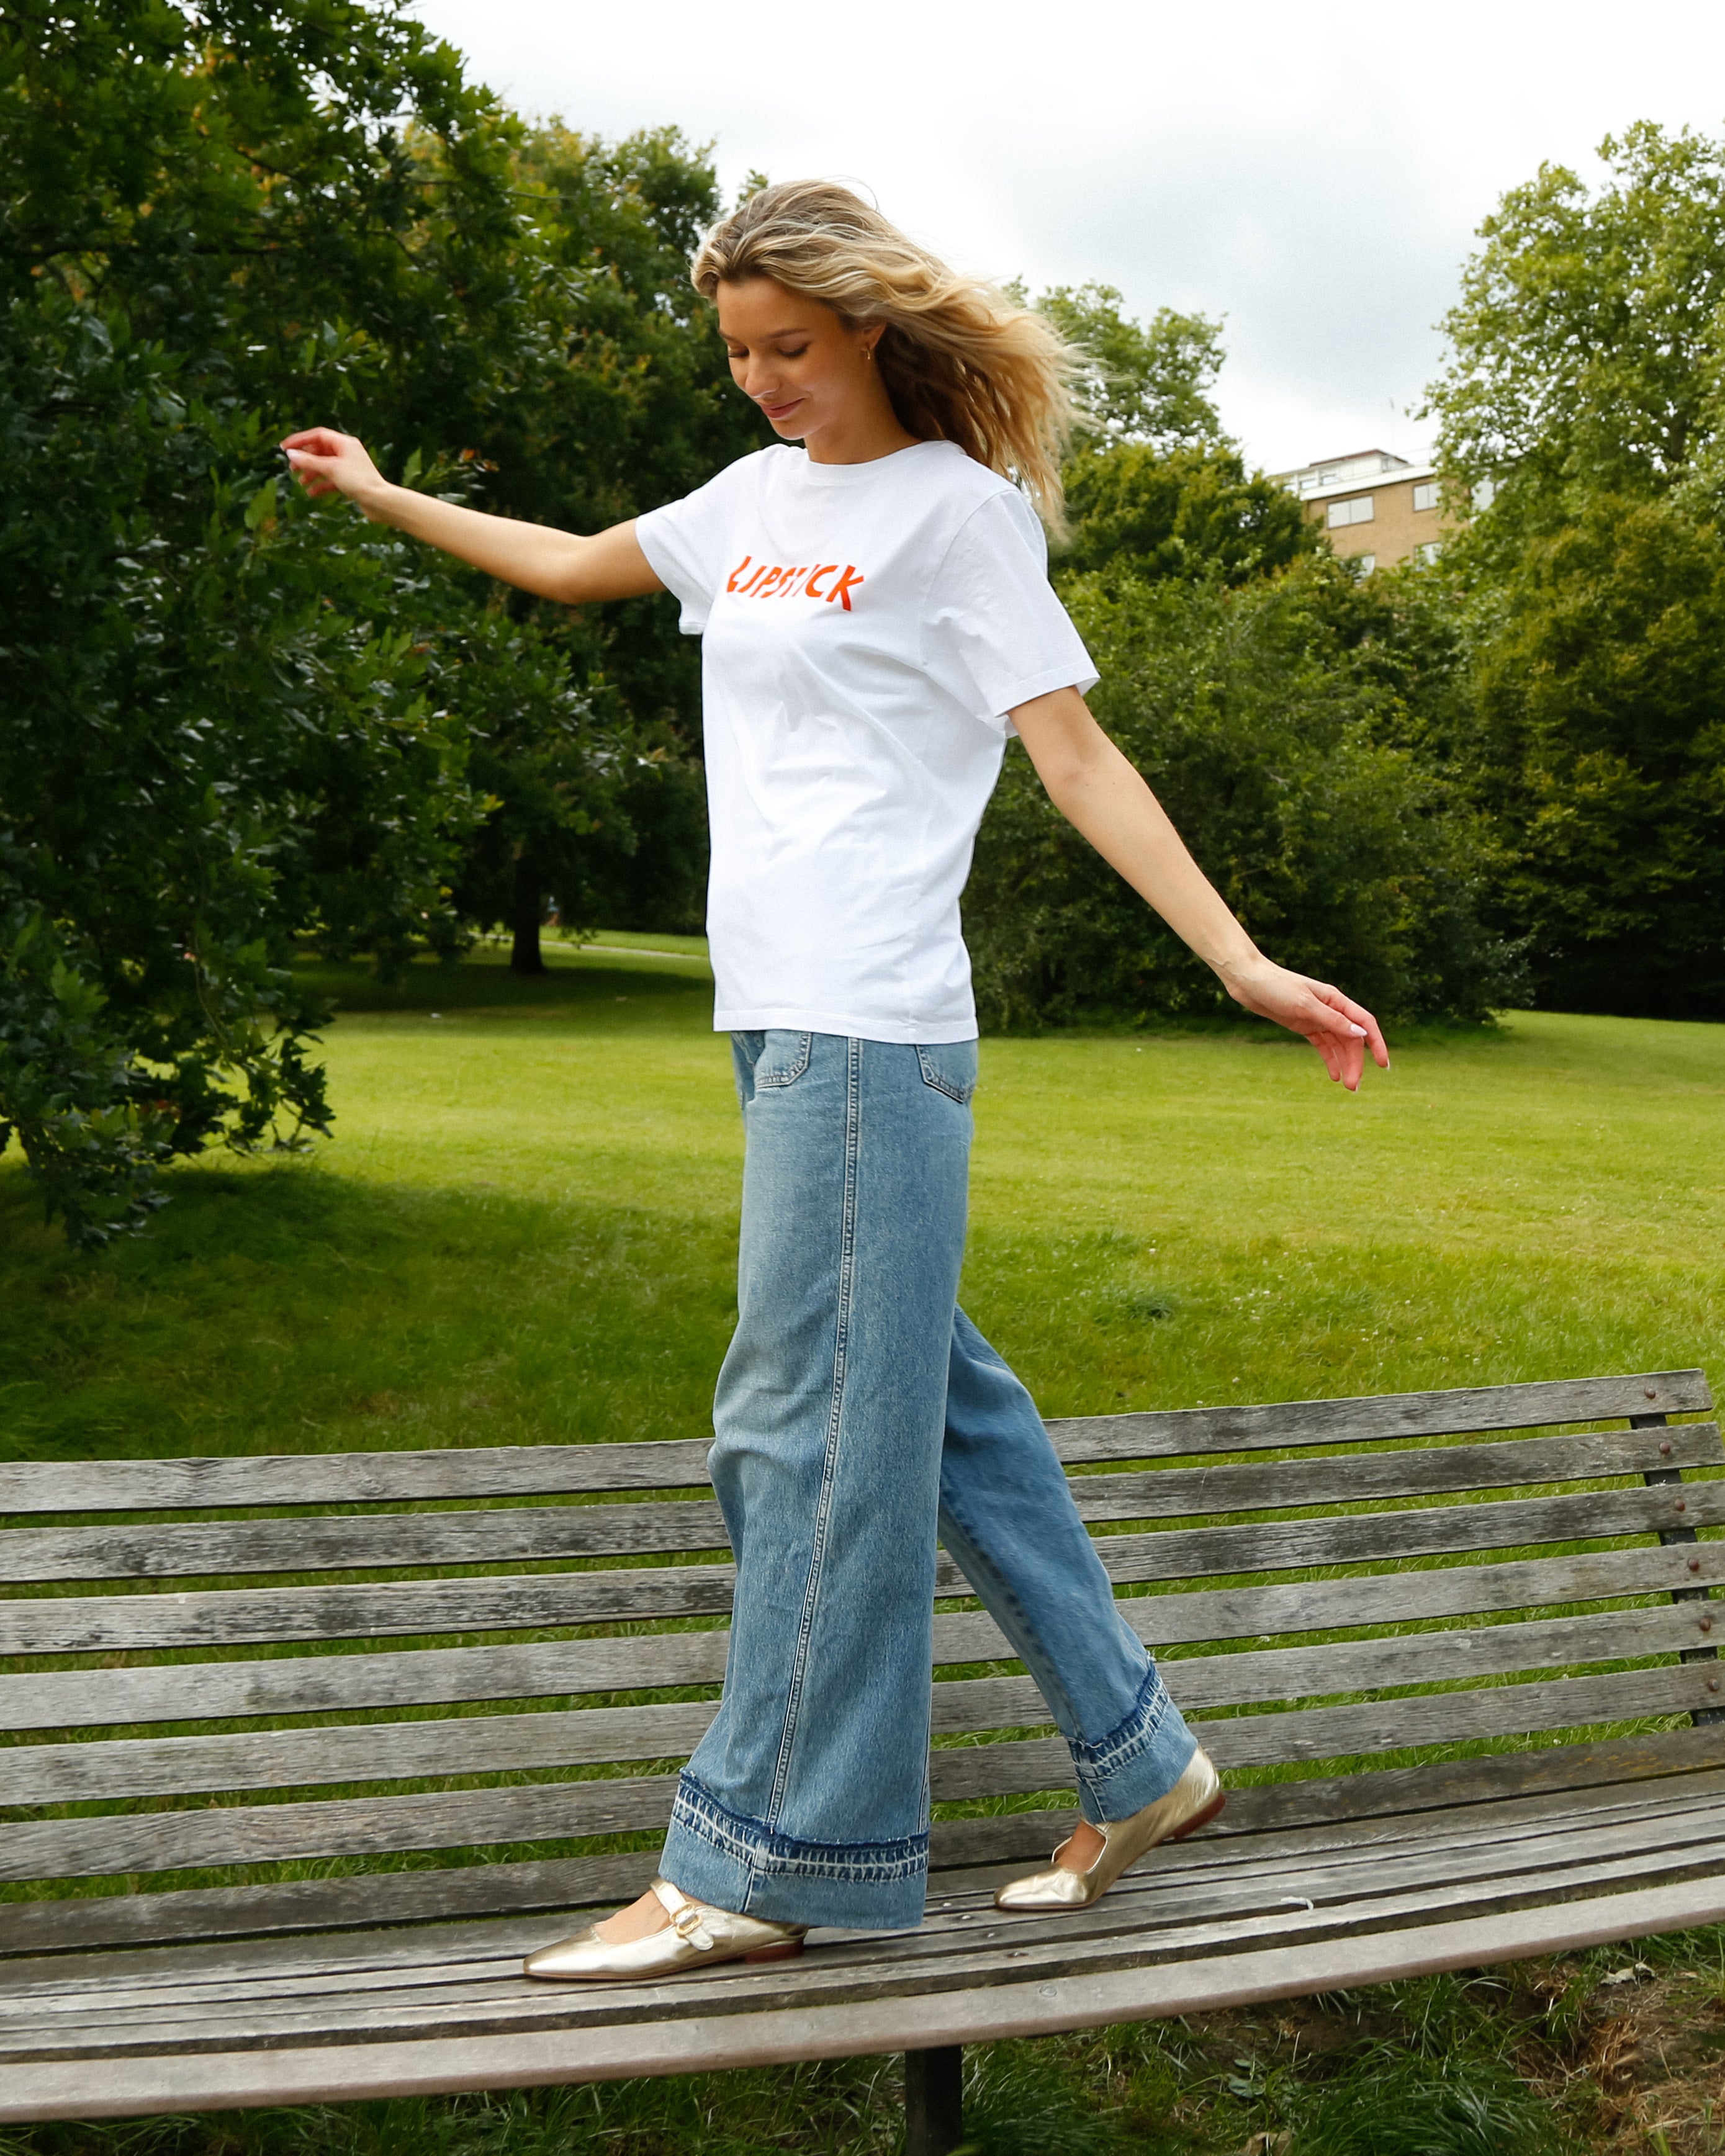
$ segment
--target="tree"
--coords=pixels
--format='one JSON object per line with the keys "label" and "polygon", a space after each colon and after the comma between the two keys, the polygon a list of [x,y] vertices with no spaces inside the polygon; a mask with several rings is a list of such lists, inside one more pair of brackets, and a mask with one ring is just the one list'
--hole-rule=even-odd
{"label": "tree", "polygon": [[1479,230],[1482,245],[1463,270],[1461,300],[1445,321],[1451,356],[1428,395],[1427,415],[1438,418],[1440,461],[1466,482],[1491,481],[1497,490],[1488,536],[1513,544],[1522,531],[1560,529],[1577,501],[1601,492],[1645,499],[1678,481],[1717,439],[1725,327],[1725,146],[1685,130],[1672,135],[1646,121],[1599,146],[1609,178],[1594,193],[1568,168],[1543,165],[1532,183],[1510,190]]}
{"label": "tree", "polygon": [[[601,528],[687,492],[762,440],[765,424],[732,385],[712,311],[689,285],[688,257],[720,208],[712,168],[666,129],[609,146],[552,122],[524,135],[514,163],[547,264],[537,303],[556,346],[555,357],[482,429],[481,505],[579,530]],[[590,752],[575,724],[538,739],[506,725],[480,749],[474,770],[501,805],[474,839],[454,897],[465,919],[510,928],[517,970],[541,971],[538,926],[554,896],[567,918],[604,915],[636,927],[699,928],[704,907],[707,844],[700,772],[699,646],[678,633],[675,601],[658,596],[578,615],[513,598],[512,609],[557,638],[587,714],[604,714],[603,748]]]}
{"label": "tree", "polygon": [[1296,499],[1260,473],[1247,476],[1238,450],[1224,447],[1163,452],[1152,444],[1122,440],[1079,453],[1065,468],[1071,539],[1057,559],[1062,572],[1086,572],[1116,564],[1145,579],[1219,576],[1227,584],[1238,584],[1319,551],[1319,538]]}
{"label": "tree", "polygon": [[1725,1015],[1725,758],[1720,717],[1725,441],[1719,418],[1725,334],[1725,145],[1643,122],[1600,147],[1609,177],[1592,194],[1572,172],[1548,166],[1487,218],[1448,323],[1451,358],[1429,395],[1445,463],[1463,479],[1493,482],[1495,497],[1442,565],[1465,628],[1465,698],[1473,716],[1455,734],[1452,778],[1497,820],[1503,839],[1495,915],[1506,931],[1528,937],[1532,977],[1543,1002],[1644,1014]]}
{"label": "tree", "polygon": [[1471,754],[1478,791],[1492,800],[1512,838],[1499,897],[1506,917],[1530,936],[1540,999],[1560,1008],[1718,1019],[1725,1016],[1725,546],[1717,523],[1676,495],[1650,501],[1602,495],[1565,531],[1530,541],[1505,583],[1492,593],[1471,665],[1478,732]]}
{"label": "tree", "polygon": [[1209,394],[1223,363],[1220,323],[1163,307],[1144,325],[1122,315],[1123,296],[1115,287],[1092,282],[1080,288],[1055,287],[1034,303],[1068,341],[1089,357],[1091,369],[1077,387],[1085,424],[1074,451],[1121,441],[1147,444],[1160,454],[1214,448],[1225,443],[1225,432]]}
{"label": "tree", "polygon": [[603,674],[687,685],[666,608],[606,637],[503,606],[484,582],[334,508],[285,500],[274,441],[310,415],[363,429],[398,470],[506,510],[539,511],[554,470],[578,521],[629,502],[628,475],[674,491],[705,476],[724,424],[688,300],[668,267],[711,178],[667,136],[622,147],[588,194],[614,212],[608,240],[583,227],[544,137],[533,141],[394,0],[84,0],[74,9],[20,0],[0,26],[0,434],[9,458],[0,537],[9,614],[0,656],[0,1141],[16,1132],[48,1201],[76,1240],[97,1241],[147,1214],[160,1161],[221,1138],[247,1146],[326,1126],[328,1104],[307,1049],[316,1014],[295,993],[287,963],[297,935],[396,963],[415,948],[454,951],[499,817],[536,829],[528,802],[477,791],[466,767],[479,729],[494,777],[555,793],[557,833],[596,823],[631,755],[624,701]]}
{"label": "tree", "polygon": [[[1363,591],[1341,564],[1319,557],[1231,590],[1219,577],[1147,582],[1124,570],[1070,579],[1064,593],[1103,677],[1091,699],[1098,717],[1162,798],[1211,878],[1253,935],[1282,963],[1340,982],[1386,1017],[1481,1018],[1515,989],[1515,952],[1482,924],[1480,910],[1490,841],[1478,816],[1456,806],[1417,745],[1418,639],[1403,642],[1394,605]],[[965,908],[981,1008],[996,1025],[1141,1022],[1154,1014],[1210,1014],[1231,1009],[1218,982],[1052,808],[1024,756],[1013,752],[983,823]]]}

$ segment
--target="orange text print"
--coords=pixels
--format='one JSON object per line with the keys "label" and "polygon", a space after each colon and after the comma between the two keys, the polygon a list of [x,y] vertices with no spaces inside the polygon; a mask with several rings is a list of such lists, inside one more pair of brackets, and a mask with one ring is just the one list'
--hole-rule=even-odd
{"label": "orange text print", "polygon": [[737,597],[757,598],[800,596],[830,603],[837,600],[846,612],[852,611],[851,592],[865,580],[863,573],[852,564],[829,563],[787,567],[756,562],[747,554],[730,575],[725,589]]}

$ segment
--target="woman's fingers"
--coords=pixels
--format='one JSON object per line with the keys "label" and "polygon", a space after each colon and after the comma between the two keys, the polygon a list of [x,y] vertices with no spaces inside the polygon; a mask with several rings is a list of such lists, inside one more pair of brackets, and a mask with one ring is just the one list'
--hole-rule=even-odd
{"label": "woman's fingers", "polygon": [[1350,1026],[1355,1027],[1379,1067],[1388,1069],[1389,1065],[1389,1050],[1378,1023],[1371,1012],[1327,983],[1309,983],[1316,997]]}
{"label": "woman's fingers", "polygon": [[363,445],[357,439],[326,428],[314,428],[288,435],[280,444],[292,471],[308,493],[317,495],[337,490],[354,496],[381,478]]}
{"label": "woman's fingers", "polygon": [[1332,1079],[1357,1091],[1368,1050],[1380,1067],[1389,1068],[1389,1051],[1376,1019],[1369,1011],[1330,985],[1267,964],[1238,983],[1233,991],[1247,1007],[1301,1034],[1321,1056]]}

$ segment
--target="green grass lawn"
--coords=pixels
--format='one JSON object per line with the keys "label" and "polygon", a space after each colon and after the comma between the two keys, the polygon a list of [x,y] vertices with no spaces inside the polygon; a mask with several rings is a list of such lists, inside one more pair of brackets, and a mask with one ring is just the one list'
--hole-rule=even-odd
{"label": "green grass lawn", "polygon": [[[337,1135],[303,1159],[187,1163],[147,1237],[77,1258],[45,1227],[15,1155],[0,1162],[0,1453],[13,1458],[423,1446],[700,1435],[731,1322],[741,1134],[725,1045],[711,1034],[707,971],[696,940],[601,934],[586,951],[552,945],[547,981],[518,982],[494,950],[453,969],[418,964],[390,989],[349,968],[316,975],[341,1008],[326,1040]],[[1415,1038],[1353,1098],[1329,1086],[1311,1052],[1261,1029],[1208,1034],[991,1040],[984,1045],[966,1304],[1052,1414],[1369,1392],[1702,1363],[1719,1373],[1725,1178],[1725,1028],[1517,1014],[1494,1033]],[[792,2073],[131,2130],[41,2129],[0,2148],[139,2148],[482,2150],[886,2150],[891,2066],[865,2061]],[[1182,2025],[981,2051],[975,2110],[991,2156],[1167,2147],[1224,2150],[1301,2117],[1301,2044],[1271,2015],[1219,2035]],[[1440,1979],[1358,2006],[1348,2068],[1399,2114],[1425,2062],[1464,2051],[1501,2099],[1497,2148],[1535,2150],[1556,2113],[1523,2099],[1532,2066],[1505,2066],[1507,2024],[1485,1979]],[[1527,1975],[1501,1979],[1525,2006]],[[1320,2152],[1322,2119],[1296,2144]]]}
{"label": "green grass lawn", "polygon": [[[94,1259],[75,1257],[44,1226],[15,1153],[0,1163],[0,1444],[13,1456],[485,1443],[699,1434],[731,1321],[741,1133],[724,1043],[711,1034],[700,957],[644,962],[554,950],[547,983],[516,982],[497,957],[451,970],[423,965],[391,991],[354,974],[325,976],[343,1007],[327,1038],[336,1136],[304,1159],[188,1163],[149,1235]],[[1271,1035],[989,1040],[984,1045],[966,1303],[1053,1414],[1332,1394],[1720,1362],[1725,1215],[1725,1028],[1518,1014],[1497,1034],[1414,1042],[1352,1097],[1327,1082],[1310,1051]]]}

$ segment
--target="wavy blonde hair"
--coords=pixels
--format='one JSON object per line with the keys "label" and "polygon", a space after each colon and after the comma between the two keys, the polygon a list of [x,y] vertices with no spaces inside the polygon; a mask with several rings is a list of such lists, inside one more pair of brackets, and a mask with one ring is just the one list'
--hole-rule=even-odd
{"label": "wavy blonde hair", "polygon": [[1070,386],[1083,362],[1046,320],[993,286],[960,276],[846,187],[833,182],[803,180],[761,188],[707,235],[691,265],[695,288],[711,300],[721,285],[762,276],[834,310],[848,326],[886,325],[874,354],[899,420],[917,439],[952,440],[976,461],[1024,485],[1052,534],[1065,532],[1060,461],[1075,418]]}

